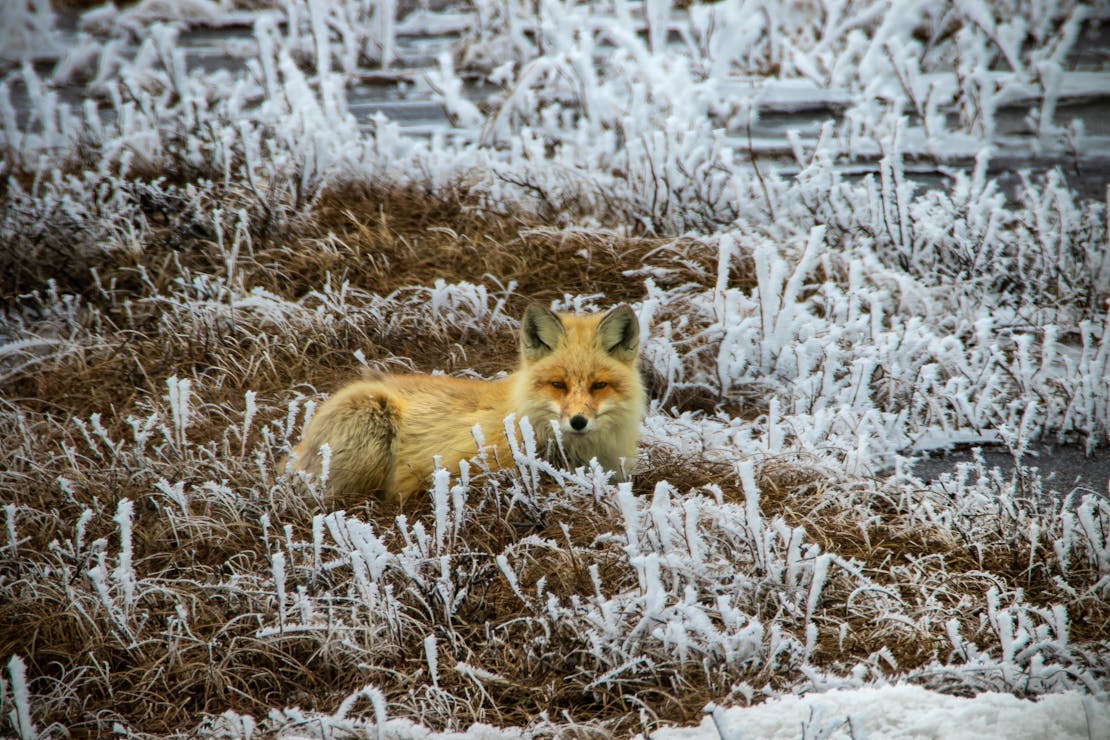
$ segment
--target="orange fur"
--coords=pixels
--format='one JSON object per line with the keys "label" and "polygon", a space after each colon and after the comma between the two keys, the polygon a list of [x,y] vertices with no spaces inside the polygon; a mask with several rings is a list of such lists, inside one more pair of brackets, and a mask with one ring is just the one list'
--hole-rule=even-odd
{"label": "orange fur", "polygon": [[473,429],[479,426],[491,467],[513,464],[504,423],[507,416],[529,419],[540,451],[558,463],[564,457],[571,466],[586,465],[593,458],[624,481],[635,460],[638,433],[646,402],[638,365],[639,336],[636,317],[627,306],[619,306],[604,315],[556,314],[533,304],[522,319],[520,367],[515,373],[501,380],[485,381],[426,375],[384,375],[347,385],[327,400],[310,420],[302,441],[296,446],[290,467],[319,475],[324,471],[322,446],[329,447],[328,485],[333,494],[344,497],[378,494],[400,503],[428,486],[436,457],[453,474],[458,474],[460,461],[478,454]]}

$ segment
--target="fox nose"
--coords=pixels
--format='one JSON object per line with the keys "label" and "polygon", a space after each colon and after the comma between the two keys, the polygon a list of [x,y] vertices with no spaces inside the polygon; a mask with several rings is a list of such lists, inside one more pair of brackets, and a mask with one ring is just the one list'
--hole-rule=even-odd
{"label": "fox nose", "polygon": [[569,422],[573,430],[577,431],[581,431],[585,429],[588,423],[587,417],[579,414],[572,417]]}

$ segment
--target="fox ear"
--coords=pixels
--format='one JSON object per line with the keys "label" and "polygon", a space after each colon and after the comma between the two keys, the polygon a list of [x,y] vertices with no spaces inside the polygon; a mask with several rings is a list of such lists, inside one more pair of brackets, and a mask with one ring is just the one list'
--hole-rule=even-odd
{"label": "fox ear", "polygon": [[542,305],[534,303],[527,308],[521,323],[521,345],[524,358],[529,362],[534,362],[553,352],[563,338],[565,332],[562,322],[558,316]]}
{"label": "fox ear", "polygon": [[598,326],[597,332],[598,340],[603,350],[618,360],[630,364],[636,359],[639,347],[639,329],[637,317],[628,305],[622,304],[610,310],[602,319]]}

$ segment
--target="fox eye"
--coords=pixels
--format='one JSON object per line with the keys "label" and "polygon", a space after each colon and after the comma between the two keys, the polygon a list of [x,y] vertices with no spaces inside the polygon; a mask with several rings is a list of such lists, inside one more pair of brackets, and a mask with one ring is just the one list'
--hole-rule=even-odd
{"label": "fox eye", "polygon": [[567,388],[566,383],[562,381],[551,381],[551,386],[559,390],[566,390]]}
{"label": "fox eye", "polygon": [[595,391],[600,390],[606,388],[609,384],[604,381],[597,381],[592,384],[590,390]]}

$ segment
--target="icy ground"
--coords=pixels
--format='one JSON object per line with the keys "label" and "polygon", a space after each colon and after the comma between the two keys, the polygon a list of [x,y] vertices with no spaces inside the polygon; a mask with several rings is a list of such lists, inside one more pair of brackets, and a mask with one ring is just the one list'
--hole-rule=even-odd
{"label": "icy ground", "polygon": [[[1089,165],[1106,160],[1110,132],[1077,113],[1107,100],[1106,5],[1046,0],[726,0],[717,3],[334,0],[142,0],[124,9],[102,4],[60,22],[43,0],[17,0],[0,10],[0,175],[0,503],[0,716],[22,737],[66,734],[507,737],[566,734],[671,737],[1104,737],[1110,734],[1110,481],[1096,464],[1077,486],[1030,469],[1053,444],[1105,463],[1110,442],[1110,246],[1105,183],[1091,182]],[[283,478],[276,468],[325,394],[361,371],[411,369],[488,376],[509,368],[520,307],[533,298],[580,311],[630,301],[639,315],[652,397],[635,485],[613,485],[599,469],[564,470],[537,458],[525,424],[509,471],[435,477],[422,509],[391,513],[369,501],[330,501],[320,481]],[[1017,463],[1001,469],[973,457],[924,480],[910,466],[921,454],[985,443]],[[435,101],[446,124],[403,121],[410,100]],[[358,102],[369,84],[397,103],[370,114]]]}
{"label": "icy ground", "polygon": [[662,730],[652,735],[655,740],[738,740],[742,738],[784,739],[803,737],[842,738],[880,737],[887,738],[945,738],[953,740],[972,740],[976,738],[1104,738],[1110,731],[1110,706],[1087,697],[1072,694],[1048,696],[1037,703],[1020,700],[1009,694],[983,693],[973,699],[942,695],[912,685],[852,690],[836,690],[799,697],[791,697],[750,708],[712,711],[698,728]]}

